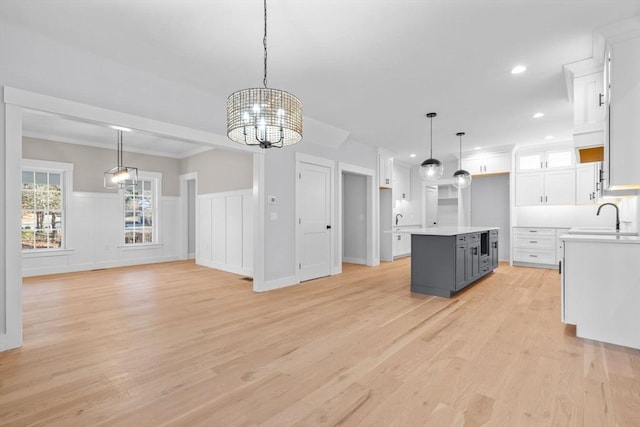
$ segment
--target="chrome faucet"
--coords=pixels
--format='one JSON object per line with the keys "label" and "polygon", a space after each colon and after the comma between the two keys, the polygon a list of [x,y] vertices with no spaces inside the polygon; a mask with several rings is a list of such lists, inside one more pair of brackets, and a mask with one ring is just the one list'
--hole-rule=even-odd
{"label": "chrome faucet", "polygon": [[604,206],[609,205],[613,206],[616,210],[616,231],[620,231],[619,208],[618,207],[618,206],[612,203],[604,203],[598,207],[597,214],[598,215],[600,215],[600,211]]}
{"label": "chrome faucet", "polygon": [[396,213],[395,220],[395,224],[397,227],[399,219],[398,217],[403,217],[403,215],[399,213],[397,215]]}

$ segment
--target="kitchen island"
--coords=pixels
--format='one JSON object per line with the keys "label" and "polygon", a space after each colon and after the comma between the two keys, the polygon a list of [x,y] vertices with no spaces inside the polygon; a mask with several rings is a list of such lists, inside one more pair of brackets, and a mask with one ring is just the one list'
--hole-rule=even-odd
{"label": "kitchen island", "polygon": [[609,235],[562,235],[564,252],[561,266],[562,280],[561,305],[561,318],[564,323],[576,325],[576,335],[580,337],[640,349],[640,333],[637,328],[640,323],[640,253],[640,236]]}
{"label": "kitchen island", "polygon": [[411,234],[411,292],[439,296],[448,298],[492,271],[498,266],[498,227],[427,227],[396,230],[395,233]]}

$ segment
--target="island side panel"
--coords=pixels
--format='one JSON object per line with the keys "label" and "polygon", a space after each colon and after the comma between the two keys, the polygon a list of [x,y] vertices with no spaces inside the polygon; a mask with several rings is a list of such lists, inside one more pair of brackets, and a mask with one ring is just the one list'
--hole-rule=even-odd
{"label": "island side panel", "polygon": [[456,254],[456,236],[439,236],[412,234],[411,239],[412,260],[411,265],[411,291],[413,292],[450,298],[455,290]]}

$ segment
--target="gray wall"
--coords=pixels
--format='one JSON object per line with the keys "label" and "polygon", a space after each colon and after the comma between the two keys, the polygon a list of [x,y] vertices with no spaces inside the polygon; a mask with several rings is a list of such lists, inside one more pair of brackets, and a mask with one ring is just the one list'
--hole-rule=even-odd
{"label": "gray wall", "polygon": [[[74,165],[73,187],[76,192],[113,192],[117,191],[104,189],[103,176],[104,172],[116,166],[116,150],[107,149],[74,144],[64,143],[47,140],[23,137],[23,158],[71,163]],[[123,152],[124,165],[137,167],[139,171],[158,172],[163,173],[162,186],[162,196],[179,196],[179,185],[178,176],[179,160],[171,158],[135,153]]]}
{"label": "gray wall", "polygon": [[366,232],[367,225],[366,216],[366,177],[362,175],[358,175],[349,173],[343,173],[343,258],[348,262],[366,263],[367,252],[366,243],[367,239]]}
{"label": "gray wall", "polygon": [[249,189],[253,187],[253,156],[251,153],[214,149],[180,160],[180,174],[184,174],[194,172],[198,172],[198,185],[197,194],[204,194],[236,190]]}
{"label": "gray wall", "polygon": [[500,260],[509,260],[510,248],[510,226],[509,179],[509,174],[501,175],[479,176],[474,176],[470,189],[471,191],[471,226],[496,226],[500,228],[499,233],[499,256]]}

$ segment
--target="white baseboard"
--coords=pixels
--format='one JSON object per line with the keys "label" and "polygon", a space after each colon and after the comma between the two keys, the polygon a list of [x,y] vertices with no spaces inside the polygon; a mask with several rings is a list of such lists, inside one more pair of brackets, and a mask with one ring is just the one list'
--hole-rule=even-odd
{"label": "white baseboard", "polygon": [[367,265],[367,262],[366,258],[352,257],[343,257],[343,262],[348,263],[356,264]]}
{"label": "white baseboard", "polygon": [[245,269],[241,267],[233,266],[229,265],[196,258],[196,264],[206,267],[228,272],[240,275],[248,276],[249,277],[253,277],[253,273],[251,270]]}
{"label": "white baseboard", "polygon": [[29,277],[43,275],[69,273],[84,271],[131,266],[176,261],[180,258],[176,256],[166,256],[164,257],[158,257],[143,259],[125,260],[121,260],[97,263],[78,264],[72,265],[50,266],[43,268],[39,268],[24,270],[21,277]]}
{"label": "white baseboard", "polygon": [[296,276],[288,276],[290,277],[285,277],[277,279],[265,281],[263,285],[260,289],[254,289],[255,292],[263,292],[277,289],[291,286],[298,285],[299,281],[297,280]]}
{"label": "white baseboard", "polygon": [[22,347],[22,335],[21,331],[17,336],[13,337],[8,336],[6,333],[0,333],[0,352],[2,352],[16,348]]}

